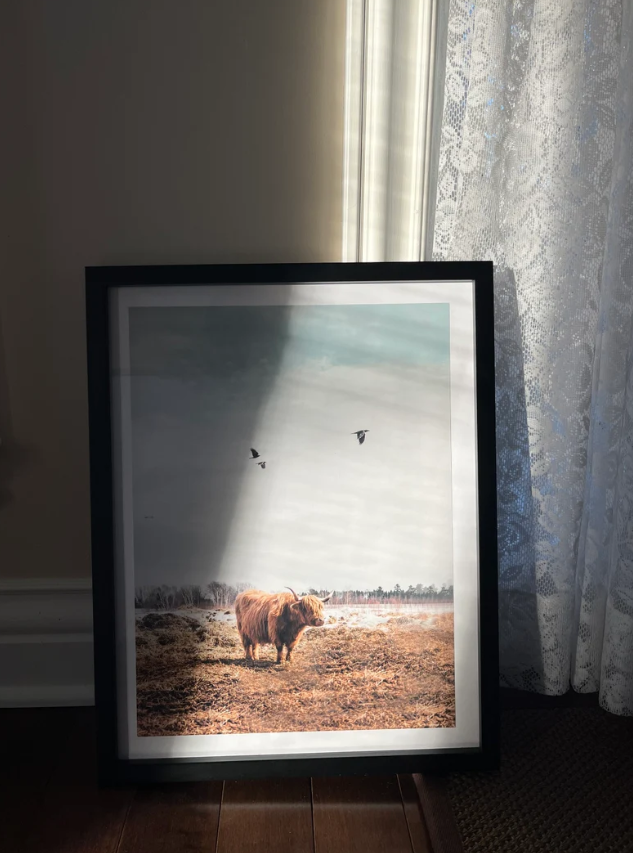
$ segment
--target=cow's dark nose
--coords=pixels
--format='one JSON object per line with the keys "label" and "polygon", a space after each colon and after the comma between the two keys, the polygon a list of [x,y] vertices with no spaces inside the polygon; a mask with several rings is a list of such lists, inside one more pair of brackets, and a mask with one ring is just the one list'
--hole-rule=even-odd
{"label": "cow's dark nose", "polygon": [[313,624],[318,627],[323,626],[324,624],[324,620],[322,619],[316,619]]}

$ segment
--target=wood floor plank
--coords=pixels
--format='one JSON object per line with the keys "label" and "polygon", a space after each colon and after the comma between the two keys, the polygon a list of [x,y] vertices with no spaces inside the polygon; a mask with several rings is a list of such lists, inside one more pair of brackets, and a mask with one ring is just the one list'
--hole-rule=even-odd
{"label": "wood floor plank", "polygon": [[398,776],[399,784],[411,841],[413,853],[431,853],[432,850],[428,831],[422,810],[416,786],[410,773]]}
{"label": "wood floor plank", "polygon": [[31,830],[23,847],[27,853],[116,853],[130,803],[134,793],[133,789],[120,789],[100,790],[97,785],[95,729],[94,709],[77,709],[73,728],[62,745],[59,761],[52,775],[37,815],[31,817]]}
{"label": "wood floor plank", "polygon": [[391,853],[413,853],[397,777],[391,776],[325,777],[313,779],[313,810],[316,853],[377,853],[382,850]]}
{"label": "wood floor plank", "polygon": [[39,813],[48,782],[61,752],[62,746],[73,723],[73,709],[4,709],[0,711],[0,726],[3,736],[0,740],[0,799],[2,815],[0,822],[0,850],[21,853],[32,825],[33,815]]}
{"label": "wood floor plank", "polygon": [[272,780],[242,780],[225,782],[220,818],[217,853],[245,853],[249,851],[282,853],[314,853],[310,779],[281,779]]}
{"label": "wood floor plank", "polygon": [[458,827],[456,823],[447,789],[447,783],[446,774],[412,774],[411,778],[416,788],[425,820],[432,850],[436,853],[451,851],[451,853],[463,853],[463,846]]}
{"label": "wood floor plank", "polygon": [[127,818],[117,853],[183,853],[188,850],[197,853],[215,853],[222,795],[222,782],[170,785],[139,789],[136,793]]}

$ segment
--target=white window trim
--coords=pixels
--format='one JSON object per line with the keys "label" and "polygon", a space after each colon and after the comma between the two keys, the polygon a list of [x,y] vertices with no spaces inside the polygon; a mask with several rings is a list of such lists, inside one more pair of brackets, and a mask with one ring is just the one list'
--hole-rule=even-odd
{"label": "white window trim", "polygon": [[347,0],[344,167],[343,182],[343,261],[413,260],[430,259],[432,253],[434,216],[441,122],[442,116],[448,6],[447,0]]}

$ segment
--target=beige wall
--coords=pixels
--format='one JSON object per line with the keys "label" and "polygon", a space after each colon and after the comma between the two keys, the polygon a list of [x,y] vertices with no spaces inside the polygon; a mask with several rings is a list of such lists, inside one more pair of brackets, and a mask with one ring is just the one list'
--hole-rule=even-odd
{"label": "beige wall", "polygon": [[0,160],[2,170],[0,282],[0,547],[0,578],[83,577],[90,573],[83,267],[92,264],[240,261],[317,261],[340,260],[345,0],[10,0],[4,5],[0,55],[2,122]]}

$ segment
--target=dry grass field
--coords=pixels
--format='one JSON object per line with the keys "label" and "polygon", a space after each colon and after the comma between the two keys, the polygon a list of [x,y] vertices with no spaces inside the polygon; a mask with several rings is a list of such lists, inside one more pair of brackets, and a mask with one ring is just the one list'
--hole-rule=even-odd
{"label": "dry grass field", "polygon": [[290,665],[276,665],[274,647],[262,646],[259,661],[249,664],[245,659],[232,610],[207,610],[183,609],[172,612],[138,612],[136,634],[138,735],[149,736],[297,731],[357,730],[450,727],[455,726],[453,611],[431,613],[420,610],[398,611],[392,607],[368,616],[357,607],[329,609],[327,627],[306,630]]}

